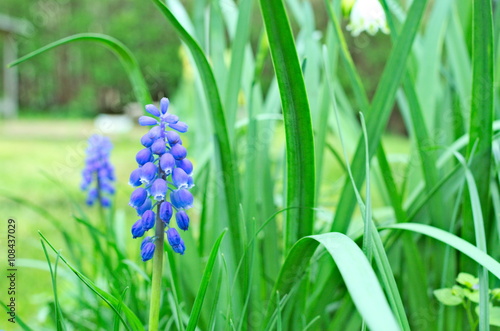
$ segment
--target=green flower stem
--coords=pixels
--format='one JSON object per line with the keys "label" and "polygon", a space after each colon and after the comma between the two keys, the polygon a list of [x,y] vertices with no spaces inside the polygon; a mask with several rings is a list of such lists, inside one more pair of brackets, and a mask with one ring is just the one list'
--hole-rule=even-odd
{"label": "green flower stem", "polygon": [[462,303],[465,309],[467,314],[467,318],[470,325],[472,331],[475,331],[477,326],[477,324],[475,320],[474,319],[471,309],[471,304],[469,300],[464,300],[464,302]]}
{"label": "green flower stem", "polygon": [[159,216],[159,207],[158,205],[156,216],[155,233],[156,239],[155,244],[156,246],[153,258],[152,284],[151,293],[150,307],[149,322],[149,330],[153,331],[158,330],[159,316],[160,303],[161,295],[161,284],[163,268],[164,236],[164,225]]}

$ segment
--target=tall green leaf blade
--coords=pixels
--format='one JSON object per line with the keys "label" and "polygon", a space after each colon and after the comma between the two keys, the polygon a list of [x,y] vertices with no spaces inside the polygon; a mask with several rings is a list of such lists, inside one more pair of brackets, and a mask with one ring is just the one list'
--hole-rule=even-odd
{"label": "tall green leaf blade", "polygon": [[231,48],[231,61],[226,82],[224,104],[226,111],[228,124],[231,132],[236,120],[238,94],[240,90],[243,72],[243,68],[245,57],[245,50],[250,34],[250,23],[253,4],[253,0],[243,0],[245,1],[240,1],[238,13],[238,17],[235,35]]}
{"label": "tall green leaf blade", "polygon": [[[284,263],[272,293],[279,293],[281,297],[287,295],[298,282],[305,273],[310,259],[319,245],[323,245],[337,265],[355,305],[370,329],[384,331],[401,330],[389,306],[373,269],[360,248],[348,237],[340,233],[326,233],[302,238],[292,247]],[[274,300],[272,300],[268,311],[268,317],[275,308]]]}
{"label": "tall green leaf blade", "polygon": [[213,247],[207,263],[197,295],[190,315],[188,324],[186,328],[187,331],[191,331],[196,329],[197,321],[198,321],[203,303],[211,278],[221,242],[227,230],[224,230],[219,237],[215,243]]}
{"label": "tall green leaf blade", "polygon": [[[413,2],[402,30],[398,38],[395,43],[383,73],[378,87],[372,102],[371,108],[366,117],[368,137],[370,138],[369,143],[369,151],[370,157],[374,155],[379,145],[382,134],[390,114],[396,93],[404,74],[408,58],[424,11],[426,6],[427,0]],[[350,179],[346,179],[340,198],[332,227],[332,231],[336,231],[345,232],[349,224],[356,202],[353,188]],[[357,170],[354,174],[355,184],[359,187],[362,183],[365,177],[364,164],[364,150],[363,143],[360,139],[352,163],[352,168]]]}
{"label": "tall green leaf blade", "polygon": [[78,41],[88,41],[100,43],[109,48],[118,57],[127,73],[137,99],[143,106],[152,102],[150,94],[143,76],[138,63],[131,51],[121,42],[113,37],[102,34],[94,33],[82,33],[66,37],[45,46],[24,56],[9,64],[10,67],[17,65],[35,56],[62,45]]}
{"label": "tall green leaf blade", "polygon": [[207,59],[201,48],[194,38],[186,31],[169,9],[161,0],[154,0],[153,1],[174,28],[182,40],[190,50],[198,68],[201,78],[208,103],[211,110],[212,122],[214,128],[217,148],[216,149],[221,163],[222,177],[227,203],[226,203],[229,220],[229,225],[232,243],[236,256],[240,256],[243,236],[239,216],[240,192],[237,168],[232,150],[227,127],[226,120],[219,93],[213,72]]}
{"label": "tall green leaf blade", "polygon": [[[473,10],[473,44],[472,55],[473,73],[470,120],[469,141],[467,152],[467,157],[471,159],[470,169],[476,183],[484,220],[488,220],[490,175],[493,128],[494,81],[493,38],[492,6],[490,0],[475,0]],[[462,233],[463,238],[471,242],[474,242],[474,223],[471,202],[467,198],[464,202],[464,215]]]}
{"label": "tall green leaf blade", "polygon": [[287,206],[301,207],[287,212],[285,239],[285,245],[287,249],[299,238],[311,234],[313,229],[313,220],[314,214],[312,209],[315,203],[315,168],[314,143],[309,105],[303,77],[288,17],[282,0],[260,0],[262,14],[268,37],[272,60],[279,86],[284,117],[287,147],[286,151],[287,161]]}

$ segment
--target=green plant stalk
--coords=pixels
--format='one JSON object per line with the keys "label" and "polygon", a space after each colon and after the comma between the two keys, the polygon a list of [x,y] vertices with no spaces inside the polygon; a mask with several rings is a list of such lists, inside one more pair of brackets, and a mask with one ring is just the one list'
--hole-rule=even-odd
{"label": "green plant stalk", "polygon": [[314,141],[312,129],[310,109],[303,76],[287,14],[282,0],[260,0],[261,10],[268,37],[272,60],[279,87],[284,118],[286,139],[287,179],[286,183],[287,191],[287,207],[300,207],[287,213],[284,238],[285,250],[289,250],[294,243],[300,238],[312,234],[313,229],[315,196],[315,170]]}
{"label": "green plant stalk", "polygon": [[156,246],[153,258],[152,284],[151,291],[150,305],[149,320],[149,331],[158,330],[159,316],[160,305],[161,297],[161,283],[163,271],[164,241],[164,226],[162,221],[159,217],[159,205],[157,208],[155,230],[156,241],[155,244]]}

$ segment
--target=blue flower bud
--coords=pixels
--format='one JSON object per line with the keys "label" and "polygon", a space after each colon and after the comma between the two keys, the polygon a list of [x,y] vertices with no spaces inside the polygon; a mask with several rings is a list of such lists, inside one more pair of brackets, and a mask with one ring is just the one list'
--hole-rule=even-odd
{"label": "blue flower bud", "polygon": [[142,220],[137,220],[133,225],[131,229],[131,231],[133,238],[141,237],[144,235],[145,231],[144,226],[143,228]]}
{"label": "blue flower bud", "polygon": [[160,112],[157,107],[151,104],[147,104],[145,108],[147,112],[154,116],[158,117],[160,116]]}
{"label": "blue flower bud", "polygon": [[169,104],[169,99],[167,98],[162,98],[160,101],[160,106],[161,112],[162,114],[166,114],[168,110]]}
{"label": "blue flower bud", "polygon": [[109,207],[110,207],[111,203],[110,199],[109,199],[106,197],[101,197],[101,205],[106,208]]}
{"label": "blue flower bud", "polygon": [[178,116],[171,114],[166,114],[163,118],[165,122],[170,124],[174,124],[178,123],[179,119]]}
{"label": "blue flower bud", "polygon": [[141,138],[141,144],[146,147],[150,147],[153,144],[154,140],[150,137],[149,132],[142,137]]}
{"label": "blue flower bud", "polygon": [[175,160],[173,156],[169,153],[164,153],[160,158],[159,163],[161,168],[165,173],[167,176],[171,174],[175,165]]}
{"label": "blue flower bud", "polygon": [[186,173],[182,168],[175,168],[173,171],[172,175],[172,179],[174,184],[177,188],[187,188],[188,186],[187,182],[188,182],[189,177]]}
{"label": "blue flower bud", "polygon": [[167,201],[165,201],[161,203],[159,211],[159,216],[162,221],[168,224],[169,224],[171,218],[173,213],[173,211],[171,203]]}
{"label": "blue flower bud", "polygon": [[148,116],[141,116],[138,121],[141,126],[150,126],[158,124],[158,121],[155,119]]}
{"label": "blue flower bud", "polygon": [[155,244],[151,242],[147,242],[141,249],[141,257],[143,262],[150,260],[153,257],[155,249]]}
{"label": "blue flower bud", "polygon": [[180,136],[174,131],[167,131],[166,133],[166,137],[169,144],[172,146],[176,144],[182,144],[182,142]]}
{"label": "blue flower bud", "polygon": [[141,173],[141,168],[136,168],[138,169],[133,170],[131,174],[130,175],[129,181],[129,185],[136,187],[141,185],[140,177]]}
{"label": "blue flower bud", "polygon": [[146,243],[154,242],[153,241],[151,236],[146,236],[141,243],[140,249],[142,250],[144,247]]}
{"label": "blue flower bud", "polygon": [[185,158],[184,159],[176,161],[176,166],[184,170],[186,174],[190,175],[192,173],[193,169],[193,165],[190,160],[189,160]]}
{"label": "blue flower bud", "polygon": [[188,209],[192,207],[193,203],[193,197],[191,193],[186,189],[178,189],[180,190],[173,191],[170,196],[171,198],[171,202],[173,206],[179,209]]}
{"label": "blue flower bud", "polygon": [[174,157],[176,160],[180,160],[185,158],[187,154],[185,147],[179,144],[175,144],[177,145],[172,146],[170,150],[170,152]]}
{"label": "blue flower bud", "polygon": [[102,181],[101,187],[102,191],[108,193],[112,195],[115,193],[115,188],[107,182],[106,181]]}
{"label": "blue flower bud", "polygon": [[141,150],[136,154],[136,160],[139,165],[144,165],[145,163],[153,161],[153,156],[151,151],[149,148],[145,148]]}
{"label": "blue flower bud", "polygon": [[152,162],[148,162],[142,166],[141,171],[140,179],[143,184],[148,184],[153,181],[157,174],[157,168]]}
{"label": "blue flower bud", "polygon": [[152,206],[152,202],[149,198],[145,200],[144,204],[137,208],[136,209],[138,216],[142,216],[146,210],[151,210]]}
{"label": "blue flower bud", "polygon": [[188,215],[187,215],[185,211],[181,210],[176,213],[176,221],[179,228],[185,231],[188,230],[190,220]]}
{"label": "blue flower bud", "polygon": [[146,231],[154,227],[155,223],[155,214],[153,211],[149,210],[148,210],[144,212],[141,219],[142,223],[142,225]]}
{"label": "blue flower bud", "polygon": [[164,139],[160,138],[159,138],[152,144],[151,149],[154,154],[161,155],[165,153],[166,153],[166,147]]}
{"label": "blue flower bud", "polygon": [[188,125],[186,123],[182,122],[178,121],[180,122],[178,122],[174,124],[169,124],[169,126],[173,129],[177,130],[177,131],[182,133],[187,132],[188,128]]}
{"label": "blue flower bud", "polygon": [[160,126],[154,126],[153,129],[152,127],[148,133],[148,134],[151,139],[155,140],[161,137],[162,131]]}
{"label": "blue flower bud", "polygon": [[144,188],[140,187],[133,191],[130,198],[129,205],[136,209],[143,205],[145,201],[147,198],[147,192]]}
{"label": "blue flower bud", "polygon": [[167,190],[167,185],[164,179],[158,178],[153,183],[150,189],[150,192],[153,198],[158,201],[164,200]]}
{"label": "blue flower bud", "polygon": [[175,252],[180,254],[183,255],[185,251],[185,245],[183,240],[181,239],[180,238],[180,243],[177,245],[172,246],[172,247],[174,251]]}
{"label": "blue flower bud", "polygon": [[188,184],[188,187],[187,188],[189,189],[193,187],[194,186],[194,182],[192,176],[189,176],[187,184]]}
{"label": "blue flower bud", "polygon": [[181,238],[178,232],[175,228],[169,228],[166,232],[168,241],[171,246],[175,246],[180,244],[181,242]]}
{"label": "blue flower bud", "polygon": [[86,204],[89,206],[92,206],[97,198],[98,196],[98,190],[96,188],[92,188],[94,189],[89,190],[88,195],[86,200]]}

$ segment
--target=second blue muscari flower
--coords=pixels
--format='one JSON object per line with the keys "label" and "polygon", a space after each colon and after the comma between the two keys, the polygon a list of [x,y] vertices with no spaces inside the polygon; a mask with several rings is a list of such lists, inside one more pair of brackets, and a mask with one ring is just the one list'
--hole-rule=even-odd
{"label": "second blue muscari flower", "polygon": [[88,140],[88,146],[86,153],[85,167],[82,173],[82,178],[81,189],[88,192],[86,201],[87,205],[92,206],[97,200],[102,207],[108,208],[111,204],[111,197],[115,192],[113,182],[115,181],[114,168],[109,160],[111,151],[113,146],[109,138],[98,135],[92,135]]}
{"label": "second blue muscari flower", "polygon": [[[188,127],[186,123],[180,122],[178,116],[168,113],[169,102],[168,98],[161,98],[160,109],[152,105],[146,105],[146,111],[153,116],[141,116],[138,121],[141,126],[153,126],[140,140],[144,148],[139,151],[136,156],[138,167],[130,175],[129,185],[136,187],[131,196],[129,205],[136,209],[139,218],[134,224],[131,230],[133,238],[141,237],[155,226],[156,217],[162,221],[166,228],[167,239],[173,250],[180,254],[184,254],[185,248],[184,242],[170,221],[174,213],[177,226],[180,230],[188,230],[190,221],[186,211],[193,206],[193,197],[189,189],[194,186],[192,177],[193,167],[192,163],[186,158],[187,152],[178,133],[183,133],[187,131]],[[144,262],[151,259],[154,254],[156,237],[147,236],[141,244],[141,257]],[[156,212],[153,211],[156,206]]]}

